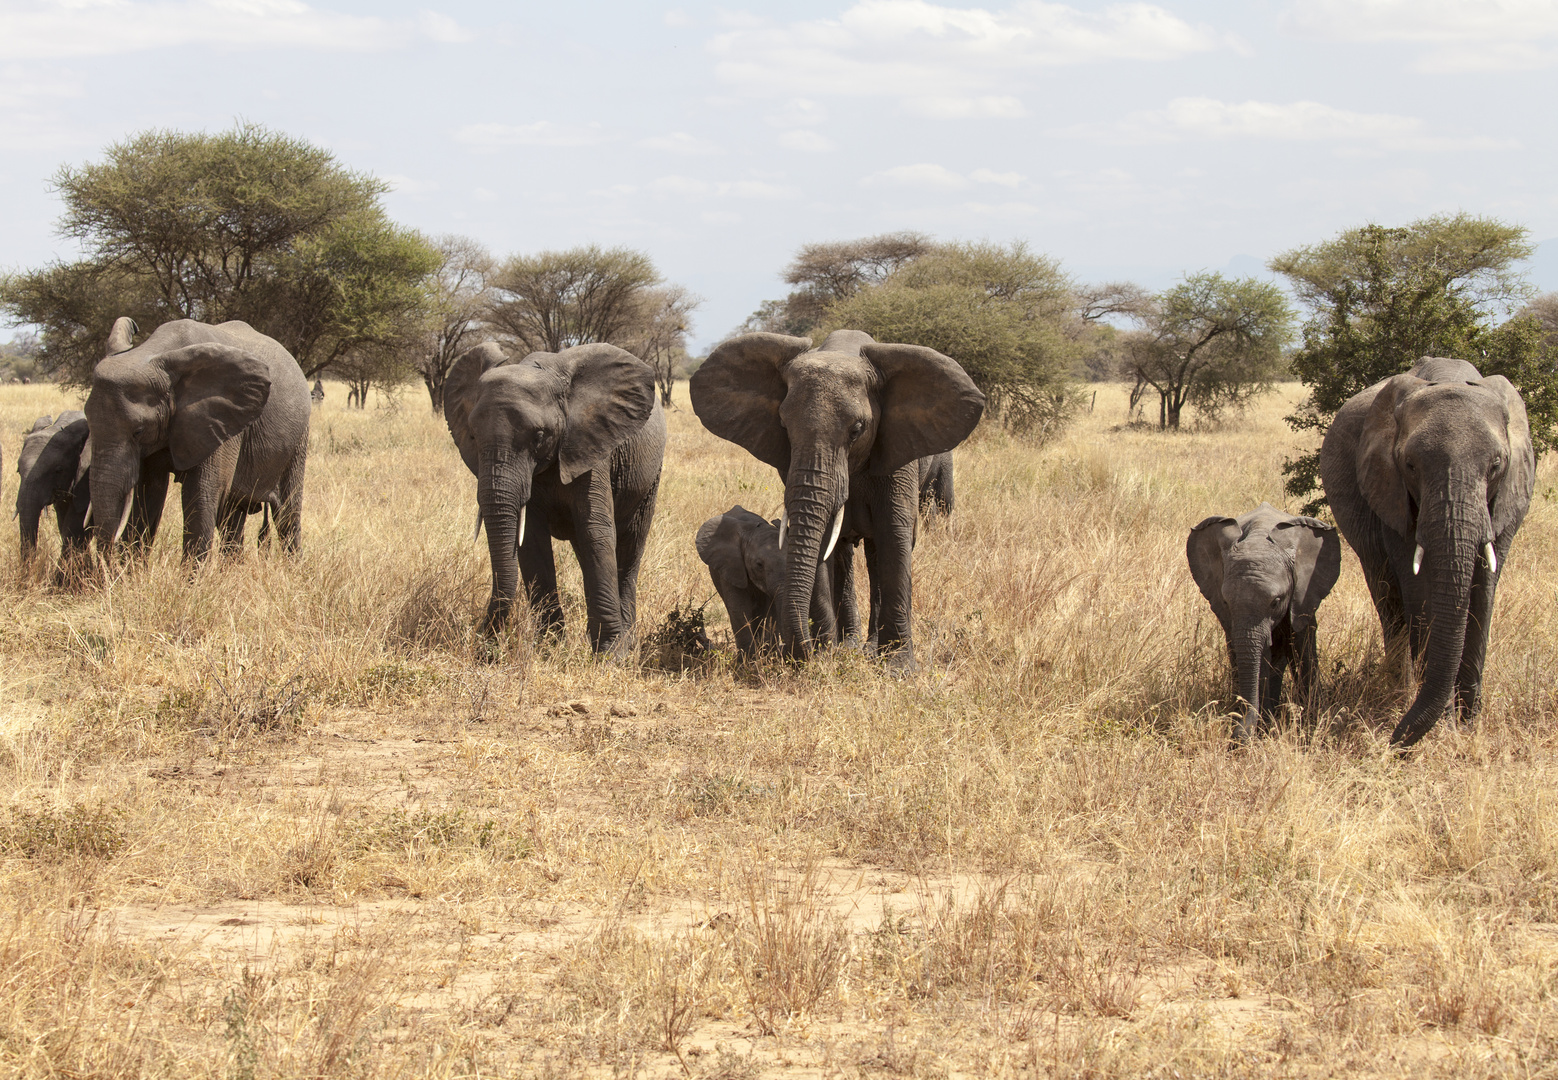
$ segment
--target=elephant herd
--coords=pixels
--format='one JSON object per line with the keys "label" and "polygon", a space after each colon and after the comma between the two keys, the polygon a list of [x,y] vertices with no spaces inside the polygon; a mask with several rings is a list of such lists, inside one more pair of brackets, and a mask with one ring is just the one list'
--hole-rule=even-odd
{"label": "elephant herd", "polygon": [[[717,346],[689,382],[693,409],[706,428],[779,471],[785,505],[777,522],[736,506],[705,521],[694,537],[745,657],[769,647],[802,661],[825,643],[858,642],[899,671],[913,669],[911,555],[922,507],[952,512],[952,449],[974,431],[985,397],[955,360],[926,347],[878,342],[860,331],[839,330],[822,342],[770,333],[743,334]],[[224,551],[240,547],[247,515],[261,512],[288,552],[298,548],[311,402],[309,386],[286,349],[243,323],[169,322],[135,345],[128,318],[117,321],[82,411],[41,418],[23,442],[17,505],[24,554],[34,550],[41,512],[54,506],[67,569],[93,542],[106,559],[122,541],[144,551],[156,534],[170,478],[182,485],[185,557],[203,557],[220,531]],[[1363,390],[1340,409],[1321,446],[1321,478],[1340,531],[1359,559],[1389,647],[1401,643],[1425,666],[1419,692],[1391,736],[1399,747],[1416,743],[1453,704],[1469,717],[1478,710],[1495,584],[1534,487],[1535,455],[1522,400],[1510,382],[1458,360],[1426,358],[1411,370]],[[633,647],[638,572],[652,523],[666,445],[666,423],[649,366],[614,345],[590,344],[515,358],[491,342],[460,355],[445,381],[444,416],[461,458],[477,479],[476,533],[486,529],[493,584],[480,631],[489,636],[506,625],[522,586],[542,632],[560,631],[563,617],[551,540],[571,543],[582,572],[589,641],[596,652],[621,657]],[[1224,631],[1243,713],[1236,732],[1244,740],[1277,711],[1288,666],[1301,702],[1316,689],[1316,612],[1341,573],[1338,528],[1263,505],[1238,517],[1211,516],[1191,529],[1186,548],[1191,571]],[[862,629],[852,573],[862,544],[869,581],[869,615]]]}

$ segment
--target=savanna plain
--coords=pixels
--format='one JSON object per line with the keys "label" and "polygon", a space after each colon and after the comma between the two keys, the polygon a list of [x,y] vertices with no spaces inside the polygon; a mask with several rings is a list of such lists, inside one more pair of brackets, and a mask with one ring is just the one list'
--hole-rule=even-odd
{"label": "savanna plain", "polygon": [[[179,562],[177,492],[147,563],[62,591],[51,582],[56,536],[25,566],[12,527],[0,552],[0,1071],[26,1077],[916,1076],[1544,1076],[1558,1074],[1558,474],[1549,459],[1501,582],[1487,669],[1487,707],[1474,727],[1442,723],[1411,759],[1395,758],[1386,737],[1411,689],[1411,673],[1386,659],[1354,556],[1321,611],[1319,716],[1232,751],[1222,634],[1184,564],[1190,525],[1279,498],[1292,386],[1218,428],[1170,435],[1126,424],[1125,392],[1111,386],[1065,435],[1039,448],[986,426],[957,452],[957,514],[923,529],[914,560],[918,674],[894,680],[857,652],[832,651],[805,667],[733,662],[723,613],[691,541],[698,524],[735,503],[776,516],[782,487],[771,470],[701,429],[679,385],[656,519],[641,578],[638,661],[603,665],[585,648],[577,563],[558,552],[570,625],[562,639],[538,644],[520,630],[488,649],[472,633],[488,593],[487,545],[471,543],[475,487],[443,425],[416,393],[347,412],[337,385],[313,418],[301,556],[255,550],[190,569]],[[0,387],[6,503],[21,431],[76,401],[49,386]],[[704,603],[713,652],[687,653],[687,614]]]}

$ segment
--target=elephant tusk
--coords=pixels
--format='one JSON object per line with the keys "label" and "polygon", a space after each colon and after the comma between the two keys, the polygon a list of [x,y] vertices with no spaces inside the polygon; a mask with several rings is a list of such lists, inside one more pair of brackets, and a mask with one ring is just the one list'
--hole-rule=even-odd
{"label": "elephant tusk", "polygon": [[479,539],[482,526],[482,513],[479,505],[478,507],[475,522],[475,528],[473,535],[472,544],[476,543]]}
{"label": "elephant tusk", "polygon": [[13,520],[19,519],[19,508],[13,508]]}
{"label": "elephant tusk", "polygon": [[83,527],[91,526],[93,519],[93,512],[91,503],[89,501],[84,518]]}
{"label": "elephant tusk", "polygon": [[124,532],[130,513],[132,505],[130,500],[126,498],[126,503],[113,537],[115,543],[117,543]]}
{"label": "elephant tusk", "polygon": [[1497,557],[1491,540],[1484,546],[1484,552],[1490,573],[1496,574],[1498,569]]}
{"label": "elephant tusk", "polygon": [[784,549],[788,523],[788,515],[787,510],[782,510],[779,532],[778,545],[781,550]]}
{"label": "elephant tusk", "polygon": [[1413,558],[1413,572],[1414,576],[1419,574],[1424,554],[1424,550],[1422,545],[1416,546]]}
{"label": "elephant tusk", "polygon": [[522,506],[519,519],[516,544],[516,548],[523,546],[525,532],[527,508]]}
{"label": "elephant tusk", "polygon": [[841,505],[835,515],[830,538],[823,556],[824,563],[831,556],[841,531],[845,509],[845,505]]}

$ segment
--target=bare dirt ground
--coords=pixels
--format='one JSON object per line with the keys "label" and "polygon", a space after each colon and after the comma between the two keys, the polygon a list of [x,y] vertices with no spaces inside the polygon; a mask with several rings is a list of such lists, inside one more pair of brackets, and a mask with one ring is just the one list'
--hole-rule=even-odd
{"label": "bare dirt ground", "polygon": [[[571,625],[563,641],[540,645],[516,631],[495,663],[471,638],[487,589],[485,548],[468,542],[474,482],[420,399],[344,412],[335,387],[313,430],[304,556],[294,561],[256,552],[187,569],[170,528],[146,565],[66,591],[0,539],[0,584],[12,612],[0,639],[0,1066],[17,1076],[846,1076],[1543,1076],[1558,1072],[1558,826],[1554,790],[1558,573],[1558,475],[1543,461],[1536,500],[1501,584],[1484,715],[1474,727],[1441,726],[1413,760],[1394,759],[1384,741],[1411,683],[1379,654],[1378,628],[1351,555],[1320,620],[1324,692],[1319,717],[1230,752],[1221,635],[1184,568],[1184,534],[1204,516],[1278,499],[1292,388],[1222,429],[1166,435],[1125,425],[1123,395],[1108,387],[1068,435],[1039,449],[984,430],[958,454],[959,514],[926,530],[916,554],[916,627],[921,673],[895,681],[858,653],[833,653],[800,670],[645,647],[639,664],[601,665],[584,651],[576,566],[560,552]],[[684,403],[675,410],[660,511],[642,579],[642,635],[713,593],[690,539],[701,520],[738,502],[765,514],[779,505],[777,478],[701,430]],[[52,388],[0,388],[0,444],[8,464],[31,417],[68,404]],[[728,638],[717,598],[703,609],[717,645]]]}

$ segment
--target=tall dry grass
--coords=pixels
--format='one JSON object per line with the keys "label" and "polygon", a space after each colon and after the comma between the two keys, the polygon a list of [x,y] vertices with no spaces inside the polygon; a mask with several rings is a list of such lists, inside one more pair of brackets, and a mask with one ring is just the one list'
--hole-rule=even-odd
{"label": "tall dry grass", "polygon": [[[23,566],[14,532],[0,538],[0,585],[12,615],[0,632],[0,1012],[0,1063],[19,1076],[525,1074],[761,1075],[790,1068],[909,1075],[1545,1074],[1555,1069],[1558,829],[1553,823],[1558,474],[1547,461],[1499,592],[1483,717],[1470,729],[1443,724],[1410,762],[1390,755],[1385,736],[1412,688],[1380,655],[1377,624],[1352,556],[1320,617],[1320,715],[1236,754],[1228,749],[1226,665],[1218,627],[1184,567],[1184,537],[1196,520],[1278,500],[1291,388],[1227,428],[1169,436],[1123,425],[1125,395],[1105,388],[1094,413],[1041,451],[986,430],[957,452],[958,515],[925,531],[915,558],[915,629],[921,673],[894,681],[857,653],[830,653],[802,670],[714,657],[685,672],[596,662],[586,651],[577,564],[559,552],[568,634],[543,645],[516,631],[493,656],[472,639],[488,586],[485,546],[469,542],[475,483],[418,395],[348,413],[335,386],[312,431],[302,556],[255,552],[190,568],[178,559],[177,506],[147,563],[68,592],[52,587],[48,558]],[[704,432],[683,402],[673,412],[660,504],[640,583],[641,634],[674,609],[703,604],[716,639],[729,634],[691,536],[704,518],[737,502],[766,515],[781,502],[773,472]],[[36,415],[72,405],[49,387],[0,387],[7,502],[20,435]],[[204,930],[148,932],[171,911]],[[242,945],[249,919],[267,944]]]}

